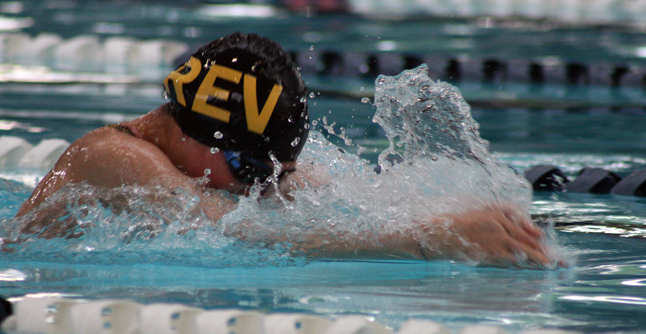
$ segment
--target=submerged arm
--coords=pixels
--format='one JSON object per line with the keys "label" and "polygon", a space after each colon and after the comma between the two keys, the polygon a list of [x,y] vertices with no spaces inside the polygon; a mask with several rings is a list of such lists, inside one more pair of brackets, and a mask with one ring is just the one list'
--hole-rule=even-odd
{"label": "submerged arm", "polygon": [[326,229],[305,230],[289,234],[279,234],[271,231],[261,232],[263,226],[242,223],[228,226],[225,233],[249,242],[267,244],[276,243],[287,244],[292,252],[323,258],[356,258],[389,259],[402,258],[432,260],[450,260],[467,261],[497,266],[534,267],[542,268],[552,265],[542,242],[543,232],[524,215],[508,207],[498,206],[456,214],[417,220],[386,232],[369,231],[353,232],[334,230],[334,225],[326,224]]}
{"label": "submerged arm", "polygon": [[[466,261],[500,266],[543,267],[553,265],[554,260],[549,258],[543,240],[543,231],[532,223],[527,213],[509,205],[491,205],[491,206],[463,212],[415,219],[411,222],[395,222],[396,228],[390,228],[388,232],[365,231],[361,232],[352,232],[329,230],[306,231],[294,236],[277,236],[275,241],[291,243],[293,251],[319,257],[345,258],[349,257],[438,259]],[[319,166],[299,165],[297,171],[302,173],[293,183],[298,188],[302,188],[305,183],[315,188],[329,182],[328,172],[324,170],[316,170],[325,167]],[[230,232],[247,240],[258,239],[257,227],[256,232],[236,231]],[[267,240],[254,240],[259,243]]]}

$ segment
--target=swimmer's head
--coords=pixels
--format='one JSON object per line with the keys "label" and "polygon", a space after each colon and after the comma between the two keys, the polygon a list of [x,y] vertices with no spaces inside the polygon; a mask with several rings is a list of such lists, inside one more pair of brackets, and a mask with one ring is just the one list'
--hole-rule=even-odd
{"label": "swimmer's head", "polygon": [[252,34],[233,33],[203,46],[191,55],[190,60],[169,75],[164,81],[165,92],[171,101],[167,107],[185,134],[206,145],[226,151],[235,151],[255,159],[268,160],[273,156],[280,161],[294,161],[302,149],[309,131],[308,107],[306,98],[307,90],[296,65],[278,44],[268,39]]}

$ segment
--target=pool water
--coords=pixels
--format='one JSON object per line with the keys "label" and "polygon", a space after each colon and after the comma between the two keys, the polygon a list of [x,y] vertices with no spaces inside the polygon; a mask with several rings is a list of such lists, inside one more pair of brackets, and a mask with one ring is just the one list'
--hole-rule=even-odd
{"label": "pool water", "polygon": [[[181,239],[168,250],[165,243],[138,239],[127,246],[111,249],[76,249],[71,252],[64,241],[34,241],[19,252],[0,254],[0,295],[13,297],[27,294],[90,298],[125,298],[144,303],[177,302],[209,309],[238,308],[272,312],[301,312],[329,316],[363,314],[394,328],[409,318],[436,320],[455,331],[469,324],[495,324],[511,332],[534,328],[559,328],[590,332],[643,332],[646,328],[646,199],[626,196],[561,193],[534,193],[530,210],[535,217],[550,217],[554,224],[556,237],[573,266],[556,270],[520,270],[477,267],[455,262],[328,260],[286,256],[282,253],[231,245],[208,255],[209,247],[186,248],[185,243],[210,239]],[[474,105],[472,113],[493,155],[519,172],[540,164],[558,165],[572,180],[582,167],[602,167],[624,176],[637,169],[646,168],[643,107],[646,93],[639,88],[537,86],[521,83],[494,86],[478,82],[457,82],[467,100]],[[40,85],[3,83],[0,94],[0,135],[16,136],[35,144],[44,139],[59,138],[72,142],[88,131],[109,123],[134,118],[162,103],[161,85],[135,84],[119,90],[110,85]],[[411,49],[415,43],[404,39],[411,31],[410,25],[327,18],[284,17],[269,30],[266,21],[238,22],[232,19],[197,21],[189,32],[184,20],[192,14],[184,9],[174,9],[175,21],[167,24],[165,30],[152,23],[167,13],[156,8],[132,9],[131,16],[143,15],[151,21],[117,20],[109,10],[99,19],[122,26],[123,34],[139,38],[176,38],[192,45],[228,32],[233,21],[247,30],[260,30],[291,48],[331,48],[334,44],[347,51],[372,47],[381,33]],[[315,126],[329,140],[373,163],[388,144],[384,131],[372,121],[375,110],[371,100],[374,89],[373,78],[330,77],[307,74],[306,79],[315,95],[309,102]],[[44,170],[1,170],[0,175],[0,221],[7,223],[30,193],[35,181],[44,175]],[[522,40],[529,38],[503,29],[488,32],[464,22],[415,23],[416,29],[434,31],[438,39],[456,48],[482,33]],[[69,37],[84,27],[94,27],[96,33],[113,26],[99,26],[83,8],[56,12],[58,20],[48,26],[43,11],[33,11],[37,24],[26,30],[32,34],[48,30]],[[639,43],[640,33],[612,31],[611,39],[626,50]],[[469,53],[512,52],[484,48],[486,38],[474,38]],[[617,60],[606,43],[588,56]],[[568,46],[546,43],[538,51],[549,55]],[[559,43],[574,43],[575,38],[559,39],[561,32],[551,31],[548,38]],[[285,31],[295,28],[305,39],[288,38]],[[574,29],[569,35],[580,34],[592,39],[588,33]],[[351,36],[359,42],[338,45]],[[456,38],[455,27],[464,27]],[[434,49],[430,42],[419,47]],[[212,25],[214,32],[204,33]]]}
{"label": "pool water", "polygon": [[[238,308],[260,310],[264,312],[304,312],[330,316],[352,314],[367,315],[395,328],[405,319],[418,318],[438,321],[455,330],[469,324],[497,324],[511,331],[540,327],[554,327],[585,331],[638,331],[646,326],[642,316],[646,308],[646,262],[643,258],[646,211],[646,200],[636,197],[557,193],[535,193],[531,210],[534,215],[550,215],[555,222],[558,240],[576,260],[571,268],[547,271],[482,268],[460,263],[403,261],[329,261],[294,258],[287,261],[273,254],[263,256],[259,250],[229,254],[229,260],[185,261],[187,257],[204,258],[207,254],[184,252],[177,257],[165,252],[134,249],[69,254],[49,253],[47,243],[26,253],[2,254],[0,295],[50,294],[89,298],[129,298],[141,303],[176,302],[208,308]],[[623,137],[607,133],[599,137],[596,131],[572,131],[565,124],[594,124],[587,113],[570,112],[475,109],[474,114],[481,126],[483,138],[490,139],[492,149],[502,161],[521,171],[531,166],[548,163],[557,165],[572,177],[584,166],[600,166],[624,175],[645,165],[638,143],[626,151]],[[49,107],[36,116],[23,116],[24,110],[6,111],[2,121],[15,125],[4,133],[36,142],[43,138],[64,138],[70,141],[85,132],[119,118],[128,119],[133,114],[116,112],[107,120],[99,113],[81,118],[77,112],[54,110]],[[315,98],[316,106],[312,106],[313,120],[340,120],[337,126],[365,127],[365,135],[354,139],[349,151],[361,142],[369,159],[373,148],[384,150],[386,141],[367,117],[375,111],[371,105],[352,100]],[[639,134],[640,114],[606,112],[594,115],[601,124],[624,124],[612,131]],[[2,190],[2,219],[10,219],[31,189],[8,183]],[[357,124],[339,123],[353,110]],[[16,180],[26,172],[9,171],[3,177]],[[43,171],[29,171],[29,175],[42,176]],[[535,128],[551,129],[545,133]]]}

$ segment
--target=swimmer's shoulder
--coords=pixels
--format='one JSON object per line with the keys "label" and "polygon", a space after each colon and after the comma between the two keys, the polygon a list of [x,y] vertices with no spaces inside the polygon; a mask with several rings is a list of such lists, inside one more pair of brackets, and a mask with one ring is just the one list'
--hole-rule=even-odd
{"label": "swimmer's shoulder", "polygon": [[137,138],[117,133],[114,129],[104,128],[99,128],[85,135],[72,143],[59,158],[52,170],[43,177],[30,197],[21,207],[17,215],[21,215],[36,207],[48,197],[63,187],[67,184],[86,182],[95,186],[117,187],[127,180],[120,163],[124,157],[155,156],[154,149],[143,143],[133,143]]}
{"label": "swimmer's shoulder", "polygon": [[167,156],[154,144],[141,138],[127,134],[120,130],[109,127],[102,127],[87,134],[73,143],[61,157],[55,168],[64,169],[69,176],[69,182],[75,183],[80,182],[87,182],[96,186],[115,187],[138,184],[143,185],[149,183],[150,179],[161,173],[168,173],[170,168],[175,168]]}
{"label": "swimmer's shoulder", "polygon": [[132,124],[128,123],[113,123],[105,126],[97,130],[112,130],[117,133],[125,134],[125,135],[139,139],[143,139],[143,135],[137,127]]}
{"label": "swimmer's shoulder", "polygon": [[85,135],[73,143],[70,147],[74,149],[96,150],[100,151],[105,150],[115,153],[125,153],[129,150],[135,150],[142,149],[156,151],[160,151],[154,144],[144,139],[140,131],[133,126],[126,123],[110,124],[94,130]]}
{"label": "swimmer's shoulder", "polygon": [[17,215],[22,215],[39,205],[49,196],[69,183],[85,183],[96,186],[115,188],[127,185],[140,185],[144,186],[155,183],[166,175],[180,173],[165,154],[153,144],[143,139],[134,137],[112,128],[102,127],[87,134],[72,143],[61,156],[51,171],[40,181],[32,195],[23,205]]}

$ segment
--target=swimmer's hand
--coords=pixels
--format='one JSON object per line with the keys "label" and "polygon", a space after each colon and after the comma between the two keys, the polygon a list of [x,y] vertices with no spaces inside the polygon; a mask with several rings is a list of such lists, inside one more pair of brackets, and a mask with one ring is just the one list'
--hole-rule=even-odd
{"label": "swimmer's hand", "polygon": [[482,265],[527,268],[550,268],[564,263],[550,259],[543,241],[544,235],[543,231],[532,223],[528,216],[510,207],[490,207],[483,209],[470,211],[463,213],[446,216],[445,219],[435,219],[429,224],[422,224],[418,235],[422,256],[427,259],[448,259],[475,262]]}

